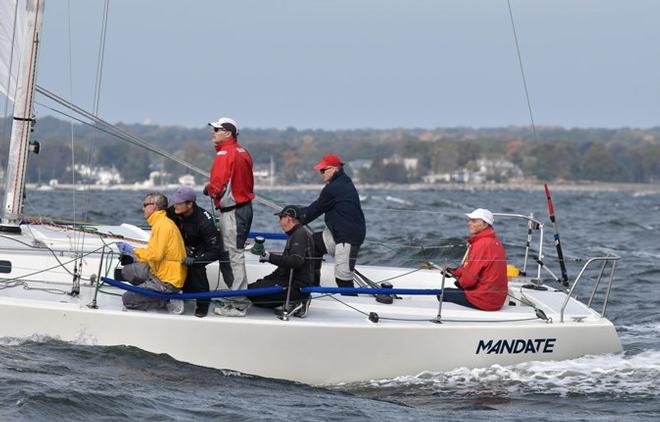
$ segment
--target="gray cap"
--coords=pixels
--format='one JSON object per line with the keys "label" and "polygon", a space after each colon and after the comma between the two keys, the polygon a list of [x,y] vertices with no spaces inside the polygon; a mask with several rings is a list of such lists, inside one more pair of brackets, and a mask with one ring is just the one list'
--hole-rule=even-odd
{"label": "gray cap", "polygon": [[191,187],[187,186],[182,186],[175,191],[175,192],[171,197],[171,201],[173,204],[177,204],[189,201],[196,202],[196,193]]}

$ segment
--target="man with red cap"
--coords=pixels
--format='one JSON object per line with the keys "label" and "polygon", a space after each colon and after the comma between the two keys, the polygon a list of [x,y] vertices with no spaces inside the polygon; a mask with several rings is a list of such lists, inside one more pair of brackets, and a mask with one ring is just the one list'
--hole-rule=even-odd
{"label": "man with red cap", "polygon": [[337,154],[328,154],[313,168],[319,171],[326,185],[321,192],[319,198],[304,209],[304,220],[307,224],[323,214],[326,226],[323,232],[314,233],[315,243],[318,250],[316,255],[329,254],[335,257],[335,279],[338,287],[354,287],[353,280],[353,273],[358,253],[361,245],[364,241],[366,233],[366,225],[357,190],[349,176],[343,171],[343,163]]}
{"label": "man with red cap", "polygon": [[[250,153],[242,146],[238,142],[239,127],[236,121],[227,117],[222,117],[208,125],[212,127],[212,140],[215,145],[216,155],[211,170],[210,180],[205,188],[204,193],[209,195],[213,200],[215,208],[220,211],[219,227],[223,237],[225,252],[220,258],[221,262],[229,260],[231,267],[231,277],[223,277],[226,285],[233,290],[244,290],[248,287],[244,253],[245,244],[252,223],[253,213],[251,201],[255,196],[253,192],[253,162]],[[215,308],[215,313],[225,316],[245,316],[247,308],[246,298],[238,298],[223,301],[223,305]]]}

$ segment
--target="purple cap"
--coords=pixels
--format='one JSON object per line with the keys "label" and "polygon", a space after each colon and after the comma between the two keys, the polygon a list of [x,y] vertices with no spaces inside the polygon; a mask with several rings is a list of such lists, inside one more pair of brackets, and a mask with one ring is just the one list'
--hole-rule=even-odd
{"label": "purple cap", "polygon": [[172,196],[170,201],[174,204],[177,204],[189,201],[196,202],[196,193],[191,187],[187,186],[183,186],[178,188]]}

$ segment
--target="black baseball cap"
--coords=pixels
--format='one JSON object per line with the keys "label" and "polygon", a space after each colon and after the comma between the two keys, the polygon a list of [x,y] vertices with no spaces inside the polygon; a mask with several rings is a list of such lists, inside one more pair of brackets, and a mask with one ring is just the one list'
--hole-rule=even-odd
{"label": "black baseball cap", "polygon": [[297,205],[286,205],[281,211],[274,214],[280,217],[288,216],[296,219],[301,220],[303,215],[303,210],[301,206]]}

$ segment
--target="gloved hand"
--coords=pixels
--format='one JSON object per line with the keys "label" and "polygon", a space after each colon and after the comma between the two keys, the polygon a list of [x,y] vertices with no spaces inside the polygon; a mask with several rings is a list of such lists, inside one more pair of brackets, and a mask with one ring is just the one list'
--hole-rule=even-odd
{"label": "gloved hand", "polygon": [[447,277],[454,277],[453,272],[455,269],[456,268],[447,267],[442,270],[444,276]]}
{"label": "gloved hand", "polygon": [[208,189],[208,185],[205,185],[204,190],[203,188],[203,193],[205,196],[209,196]]}
{"label": "gloved hand", "polygon": [[125,242],[117,242],[116,245],[119,251],[122,255],[134,256],[134,248],[132,245]]}
{"label": "gloved hand", "polygon": [[264,262],[269,262],[270,257],[270,253],[267,251],[265,251],[259,258],[259,262],[263,263]]}
{"label": "gloved hand", "polygon": [[458,280],[456,280],[455,279],[454,284],[457,288],[462,290],[463,289]]}
{"label": "gloved hand", "polygon": [[194,265],[195,260],[193,257],[187,256],[182,260],[182,264],[187,265],[185,266],[190,266]]}

